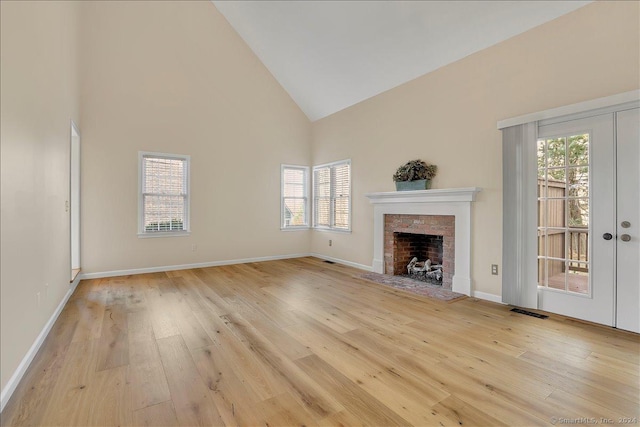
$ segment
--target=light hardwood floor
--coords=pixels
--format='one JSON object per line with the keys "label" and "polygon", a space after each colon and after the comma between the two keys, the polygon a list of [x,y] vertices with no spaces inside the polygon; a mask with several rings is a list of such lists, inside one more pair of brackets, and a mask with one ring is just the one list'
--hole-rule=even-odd
{"label": "light hardwood floor", "polygon": [[510,312],[509,307],[470,298],[447,303],[409,294],[352,277],[362,271],[309,258],[82,281],[1,416],[1,425],[173,425],[320,426],[473,425],[484,426],[565,424],[577,418],[612,419],[639,417],[640,336],[555,316],[543,320]]}

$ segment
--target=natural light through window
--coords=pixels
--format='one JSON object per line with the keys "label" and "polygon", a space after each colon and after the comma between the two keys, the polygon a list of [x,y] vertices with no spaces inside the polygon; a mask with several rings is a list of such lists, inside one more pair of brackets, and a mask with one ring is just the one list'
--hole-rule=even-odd
{"label": "natural light through window", "polygon": [[539,285],[561,291],[589,294],[590,249],[589,244],[590,207],[589,188],[589,133],[538,140],[537,152],[538,174],[538,269]]}
{"label": "natural light through window", "polygon": [[189,230],[189,156],[142,152],[139,154],[140,164],[140,174],[139,205],[140,214],[138,234],[144,237],[174,235],[185,235]]}
{"label": "natural light through window", "polygon": [[308,194],[308,181],[309,167],[301,166],[281,165],[281,225],[282,229],[301,229],[308,228],[309,224],[308,205],[309,201]]}
{"label": "natural light through window", "polygon": [[351,217],[351,164],[350,160],[346,160],[319,166],[315,166],[313,170],[314,206],[314,218],[313,227],[321,229],[331,229],[343,231],[350,231]]}

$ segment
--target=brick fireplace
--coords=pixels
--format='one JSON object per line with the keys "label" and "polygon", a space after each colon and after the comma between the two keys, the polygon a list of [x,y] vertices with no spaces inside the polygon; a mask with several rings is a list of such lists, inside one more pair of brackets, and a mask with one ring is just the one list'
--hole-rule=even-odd
{"label": "brick fireplace", "polygon": [[[471,295],[472,286],[471,279],[471,207],[476,195],[481,189],[476,187],[466,188],[442,189],[410,191],[400,191],[366,194],[374,208],[374,242],[372,267],[375,273],[396,274],[402,263],[407,263],[403,260],[394,265],[393,247],[398,244],[398,237],[402,246],[407,233],[442,238],[443,287],[467,295]],[[423,243],[413,243],[416,248]],[[403,253],[403,257],[409,256]]]}
{"label": "brick fireplace", "polygon": [[396,275],[405,274],[407,265],[414,256],[420,261],[431,260],[433,264],[443,264],[443,274],[442,287],[448,289],[452,289],[452,280],[455,269],[455,216],[449,215],[425,215],[385,214],[384,219],[384,254],[385,274]]}

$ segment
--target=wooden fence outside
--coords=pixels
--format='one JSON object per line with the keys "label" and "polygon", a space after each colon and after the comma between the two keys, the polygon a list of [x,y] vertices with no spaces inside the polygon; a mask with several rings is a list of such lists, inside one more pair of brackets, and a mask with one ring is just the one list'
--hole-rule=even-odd
{"label": "wooden fence outside", "polygon": [[[588,272],[587,264],[589,251],[588,244],[588,227],[573,227],[567,231],[565,198],[566,190],[566,184],[561,181],[555,181],[549,180],[547,188],[547,201],[538,201],[538,224],[541,226],[546,207],[547,215],[547,231],[546,236],[543,231],[538,232],[539,255],[545,255],[544,245],[548,244],[545,256],[549,257],[569,260],[569,270],[574,271]],[[547,267],[549,277],[558,274],[564,274],[566,270],[565,264],[560,262],[550,262]],[[545,180],[538,179],[538,195],[543,193]],[[544,265],[539,262],[539,278],[544,277]]]}

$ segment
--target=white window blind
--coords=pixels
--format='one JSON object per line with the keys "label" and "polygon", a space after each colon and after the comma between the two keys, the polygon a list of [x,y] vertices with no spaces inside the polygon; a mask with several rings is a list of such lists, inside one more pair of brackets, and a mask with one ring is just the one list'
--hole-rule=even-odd
{"label": "white window blind", "polygon": [[168,234],[183,233],[189,230],[188,218],[189,204],[189,156],[173,155],[154,153],[144,153],[140,152],[140,206],[139,235]]}
{"label": "white window blind", "polygon": [[329,164],[314,167],[313,172],[314,206],[314,220],[313,225],[317,228],[325,228],[350,231],[350,213],[351,204],[350,200],[351,188],[350,160],[346,160]]}
{"label": "white window blind", "polygon": [[308,211],[308,172],[309,168],[304,166],[298,166],[282,165],[281,168],[281,225],[283,229],[307,228],[309,226]]}

